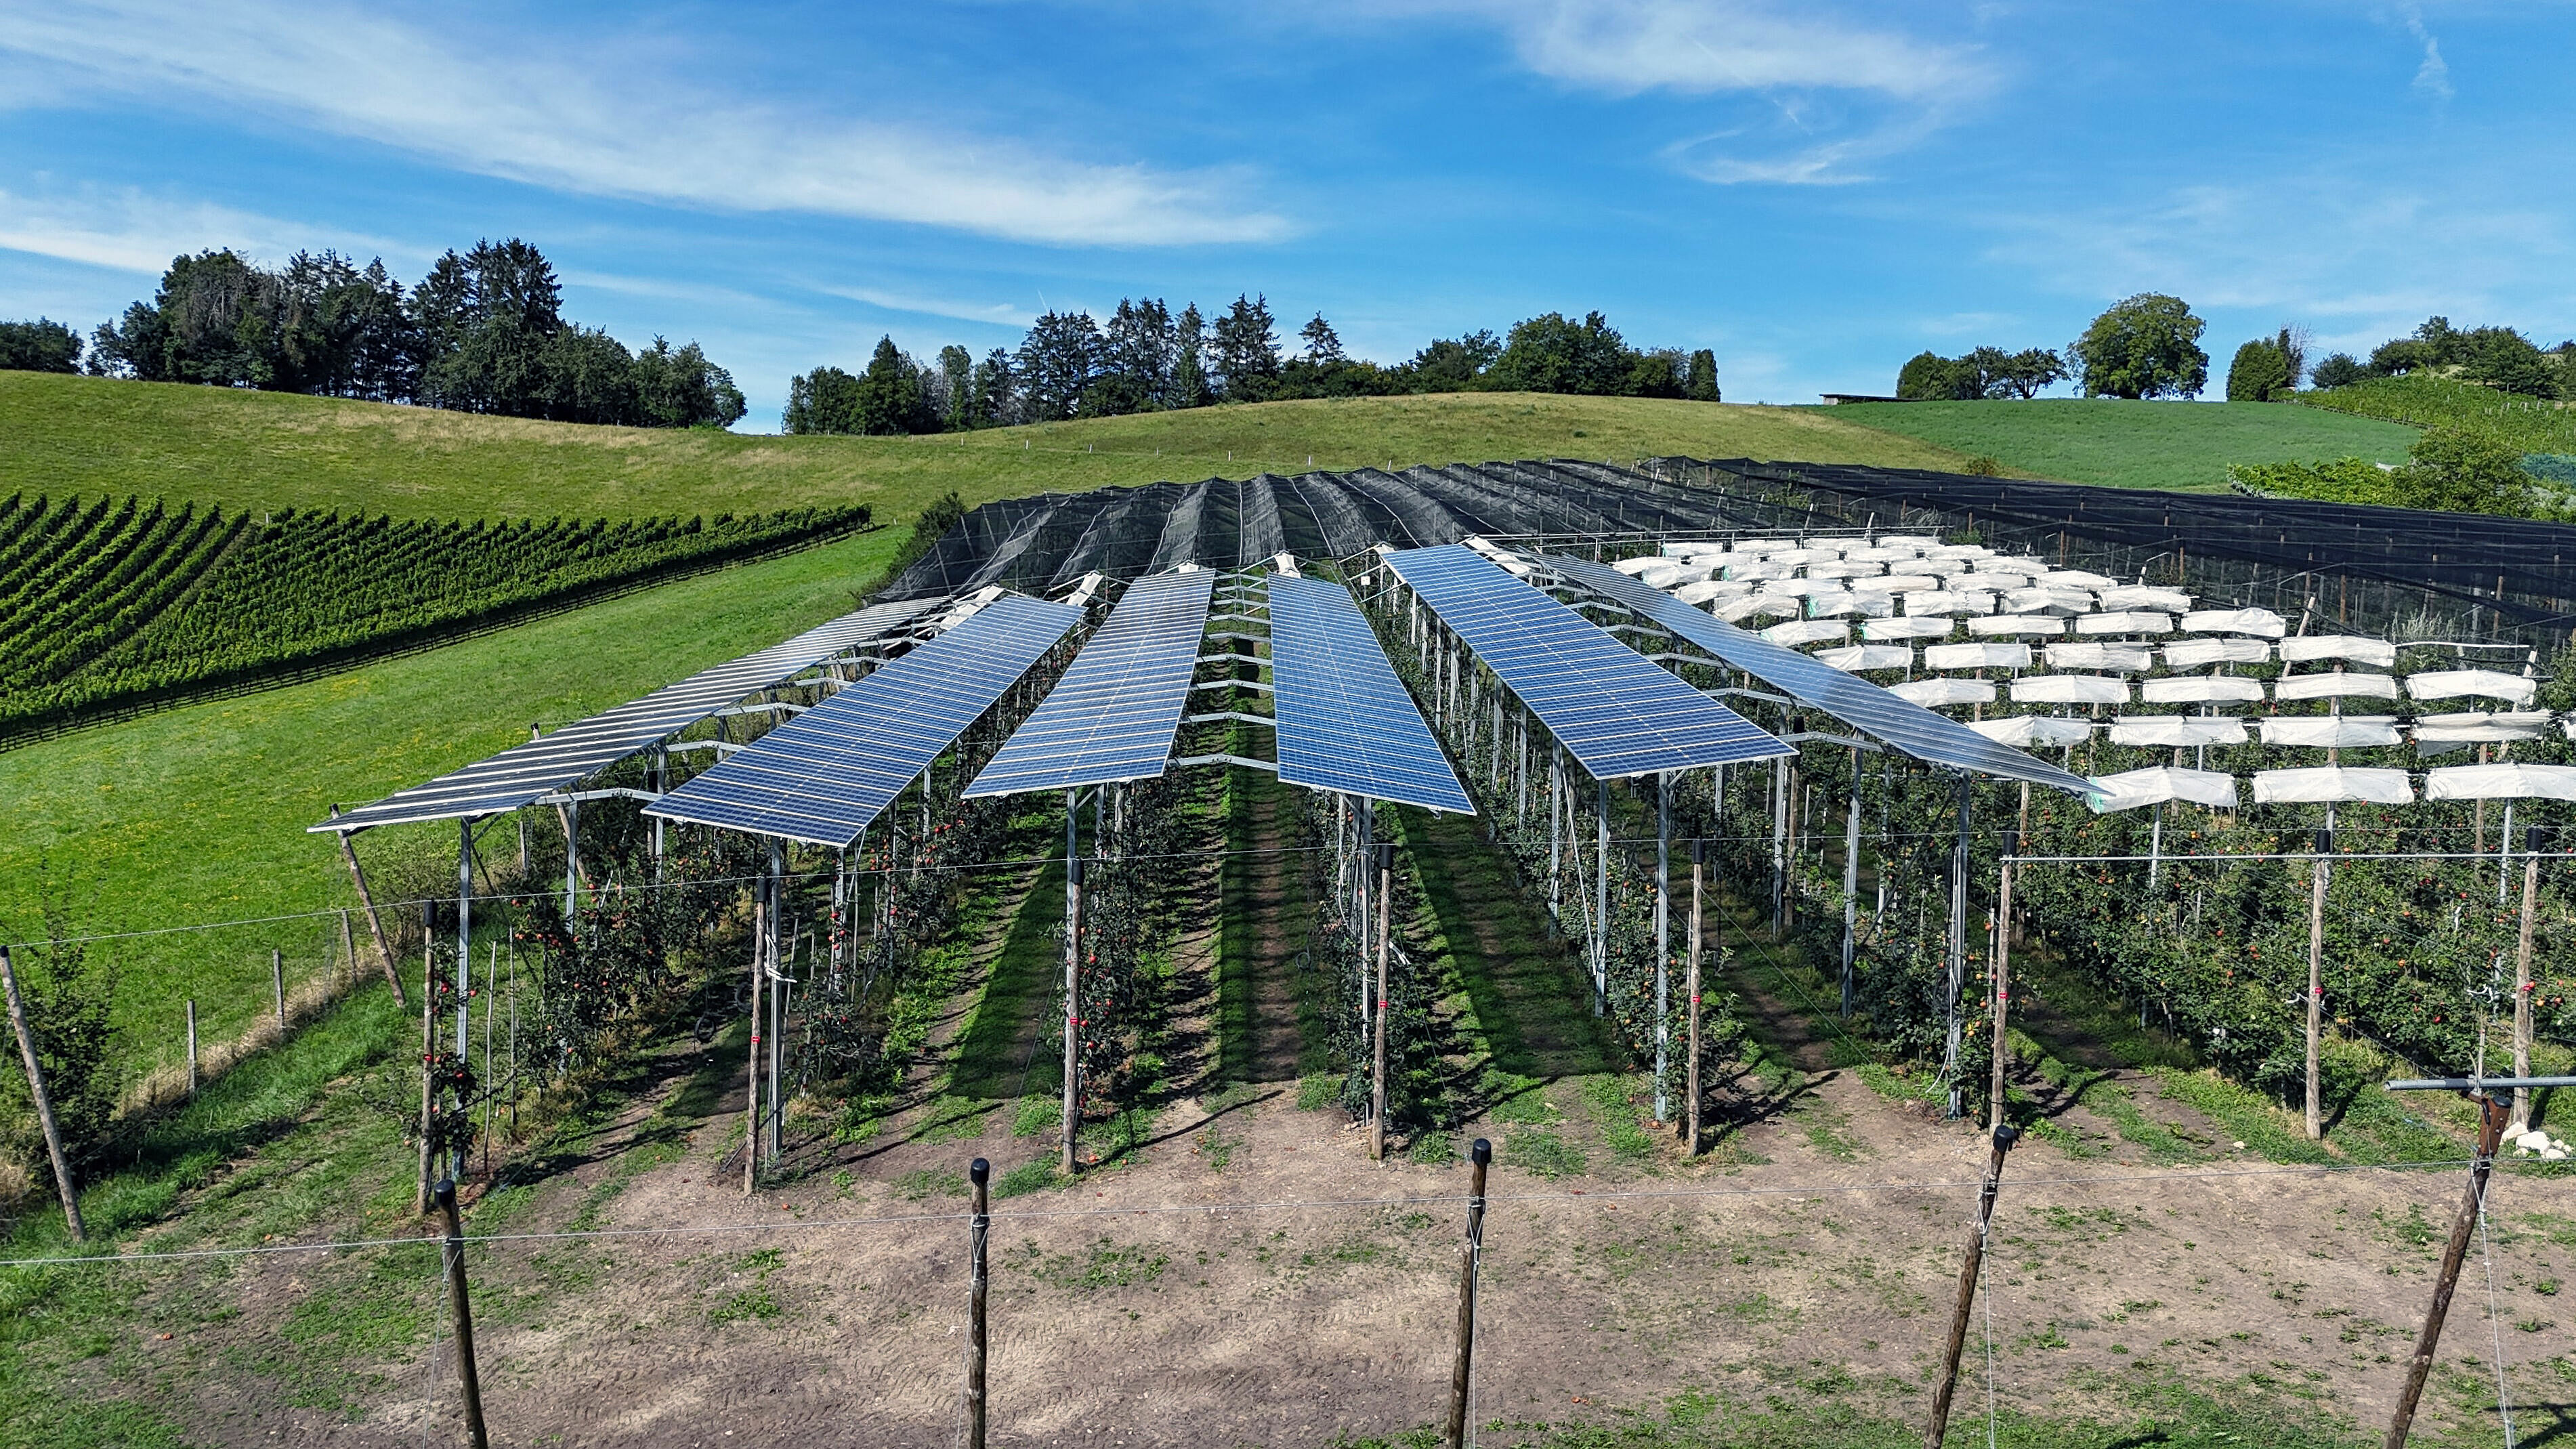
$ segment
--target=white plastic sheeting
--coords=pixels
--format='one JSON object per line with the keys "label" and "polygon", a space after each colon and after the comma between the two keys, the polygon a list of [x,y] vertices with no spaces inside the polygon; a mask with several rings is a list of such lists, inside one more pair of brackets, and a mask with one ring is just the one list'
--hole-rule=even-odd
{"label": "white plastic sheeting", "polygon": [[2124,772],[2093,779],[2100,792],[2090,797],[2091,808],[2097,813],[2108,813],[2180,800],[2220,809],[2236,809],[2240,799],[2236,780],[2228,774],[2167,766]]}
{"label": "white plastic sheeting", "polygon": [[2278,656],[2284,664],[2338,659],[2385,669],[2394,668],[2396,648],[2392,642],[2355,636],[2332,635],[2285,638],[2277,644]]}
{"label": "white plastic sheeting", "polygon": [[2151,650],[2145,644],[2120,644],[2096,642],[2071,642],[2045,645],[2048,662],[2054,669],[2101,669],[2144,672],[2152,667]]}
{"label": "white plastic sheeting", "polygon": [[2076,632],[2080,635],[2121,634],[2150,634],[2170,632],[2172,628],[2172,615],[2160,612],[2126,611],[2080,615],[2075,620]]}
{"label": "white plastic sheeting", "polygon": [[1996,685],[1988,681],[1937,678],[1911,681],[1890,686],[1889,692],[1914,704],[1928,708],[1951,705],[1992,703],[1996,697]]}
{"label": "white plastic sheeting", "polygon": [[2130,700],[2130,686],[2124,679],[2095,675],[2051,675],[2026,675],[2011,681],[2010,694],[2015,703],[2124,704]]}
{"label": "white plastic sheeting", "polygon": [[2181,590],[2139,585],[2104,588],[2100,594],[2101,606],[2106,610],[2152,610],[2170,614],[2190,612],[2194,596]]}
{"label": "white plastic sheeting", "polygon": [[2230,676],[2184,676],[2145,681],[2141,687],[2143,701],[2153,703],[2259,702],[2264,696],[2262,682],[2253,679]]}
{"label": "white plastic sheeting", "polygon": [[2401,742],[2393,716],[2351,716],[2269,717],[2259,722],[2263,744],[2309,747],[2366,747],[2395,745]]}
{"label": "white plastic sheeting", "polygon": [[1897,644],[1861,644],[1846,647],[1820,650],[1813,656],[1821,663],[1848,672],[1911,668],[1914,657],[1912,646]]}
{"label": "white plastic sheeting", "polygon": [[2403,770],[2325,766],[2255,772],[2253,780],[2256,803],[2324,803],[2348,801],[2394,805],[2412,803],[2414,797],[2408,773]]}
{"label": "white plastic sheeting", "polygon": [[2440,699],[2460,697],[2494,698],[2518,705],[2528,704],[2536,695],[2537,681],[2531,678],[2482,669],[2419,672],[2407,678],[2407,691],[2415,699]]}
{"label": "white plastic sheeting", "polygon": [[2041,616],[2008,614],[1971,618],[1966,621],[1970,634],[1988,637],[2018,635],[2064,635],[2067,623],[2061,618]]}
{"label": "white plastic sheeting", "polygon": [[1703,606],[1716,599],[1742,596],[1747,586],[1737,583],[1705,580],[1686,584],[1674,591],[1676,597],[1685,603],[1696,607]]}
{"label": "white plastic sheeting", "polygon": [[1953,631],[1954,625],[1948,618],[1909,617],[1869,620],[1862,625],[1862,637],[1871,641],[1904,639],[1945,638]]}
{"label": "white plastic sheeting", "polygon": [[2235,610],[2197,610],[2184,614],[2180,627],[2185,632],[2243,634],[2278,640],[2286,631],[2286,621],[2278,614],[2266,609],[2248,608]]}
{"label": "white plastic sheeting", "polygon": [[1966,727],[1999,743],[2025,749],[2037,746],[2061,747],[2081,743],[2089,738],[2094,728],[2092,721],[2035,715],[2024,715],[1969,722]]}
{"label": "white plastic sheeting", "polygon": [[1948,670],[1993,667],[2023,669],[2031,667],[2033,658],[2030,646],[2023,643],[1998,643],[1985,642],[1928,646],[1924,652],[1924,664],[1929,668]]}
{"label": "white plastic sheeting", "polygon": [[1730,623],[1741,624],[1758,617],[1798,617],[1803,611],[1803,601],[1793,596],[1759,594],[1741,598],[1719,601],[1712,605],[1711,611],[1716,617]]}
{"label": "white plastic sheeting", "polygon": [[2398,698],[2397,683],[2391,676],[2381,674],[2342,672],[2322,672],[2300,675],[2284,675],[2274,683],[2274,699],[2284,701],[2361,697],[2394,700]]}
{"label": "white plastic sheeting", "polygon": [[1941,580],[1934,575],[1916,571],[1906,571],[1871,580],[1873,589],[1891,594],[1931,591],[1940,590]]}
{"label": "white plastic sheeting", "polygon": [[2437,768],[2427,771],[2424,799],[2430,800],[2541,798],[2576,802],[2576,766],[2505,763]]}
{"label": "white plastic sheeting", "polygon": [[2173,669],[2197,668],[2222,663],[2261,664],[2270,661],[2270,647],[2256,639],[2206,639],[2171,643],[2162,646],[2166,664]]}
{"label": "white plastic sheeting", "polygon": [[1972,590],[1936,590],[1902,594],[1906,613],[1914,615],[1957,614],[1985,614],[1993,608],[1993,596],[1989,593]]}
{"label": "white plastic sheeting", "polygon": [[2204,745],[2236,745],[2248,742],[2244,721],[2233,717],[2201,717],[2177,715],[2123,716],[2113,720],[2109,736],[2114,744],[2141,747],[2194,747]]}
{"label": "white plastic sheeting", "polygon": [[2546,711],[2488,713],[2476,712],[2436,714],[2419,717],[2415,738],[2419,744],[2507,743],[2537,738],[2552,718]]}
{"label": "white plastic sheeting", "polygon": [[1788,647],[1825,642],[1841,643],[1849,639],[1849,625],[1828,620],[1785,623],[1761,630],[1762,636],[1773,643]]}
{"label": "white plastic sheeting", "polygon": [[2000,607],[2009,612],[2020,614],[2050,614],[2069,616],[2089,613],[2092,607],[2092,596],[2085,591],[2038,587],[2009,589],[2002,594]]}

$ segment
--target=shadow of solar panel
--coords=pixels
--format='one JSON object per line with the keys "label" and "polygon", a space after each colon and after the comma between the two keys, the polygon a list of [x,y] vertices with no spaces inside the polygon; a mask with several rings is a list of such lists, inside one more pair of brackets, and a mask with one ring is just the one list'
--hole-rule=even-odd
{"label": "shadow of solar panel", "polygon": [[1627,647],[1591,622],[1461,545],[1395,551],[1386,557],[1395,571],[1541,721],[1592,777],[1603,780],[1767,759],[1795,751]]}
{"label": "shadow of solar panel", "polygon": [[2084,795],[2095,788],[2082,778],[1980,734],[1877,686],[1728,624],[1661,591],[1596,562],[1560,555],[1546,555],[1543,560],[1569,579],[1640,614],[1800,702],[1914,758],[1931,763]]}
{"label": "shadow of solar panel", "polygon": [[374,826],[478,816],[519,808],[550,792],[568,787],[760,690],[772,687],[839,653],[878,638],[943,601],[926,599],[871,606],[758,652],[700,672],[635,701],[610,709],[310,828],[308,832],[353,831]]}
{"label": "shadow of solar panel", "polygon": [[903,789],[959,738],[1022,674],[1081,621],[1080,609],[1009,594],[982,609],[963,623],[870,674],[646,807],[649,816],[837,847],[850,845]]}
{"label": "shadow of solar panel", "polygon": [[1278,775],[1282,781],[1316,790],[1336,791],[1443,811],[1473,813],[1473,805],[1381,648],[1368,622],[1342,584],[1280,576],[1268,582]]}
{"label": "shadow of solar panel", "polygon": [[1217,574],[1199,570],[1151,577],[1134,583],[1047,697],[986,766],[966,792],[970,799],[1160,776],[1168,760],[1195,669]]}

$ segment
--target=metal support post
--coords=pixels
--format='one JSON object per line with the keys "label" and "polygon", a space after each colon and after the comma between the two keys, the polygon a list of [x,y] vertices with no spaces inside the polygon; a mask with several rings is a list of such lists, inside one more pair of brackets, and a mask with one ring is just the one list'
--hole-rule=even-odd
{"label": "metal support post", "polygon": [[1684,1128],[1688,1154],[1696,1157],[1701,1145],[1701,1037],[1703,990],[1704,910],[1706,839],[1694,838],[1691,843],[1692,867],[1692,895],[1686,975],[1687,1019],[1685,1082],[1686,1101]]}
{"label": "metal support post", "polygon": [[748,1197],[754,1189],[761,1151],[762,1117],[761,1048],[764,1022],[763,1009],[766,969],[765,954],[771,930],[770,919],[775,900],[765,878],[754,897],[754,917],[750,956],[749,1008],[750,1038],[746,1070],[747,1086],[743,1192]]}
{"label": "metal support post", "polygon": [[[458,866],[454,1019],[458,1082],[470,1064],[471,936],[472,865],[474,844],[470,820],[459,819],[460,842]],[[454,1145],[451,1175],[459,1180],[465,1175],[468,1158],[468,1144],[460,1138]],[[465,1105],[461,1092],[455,1104],[462,1121]]]}
{"label": "metal support post", "polygon": [[1669,981],[1671,894],[1670,848],[1671,819],[1670,800],[1672,781],[1671,772],[1660,772],[1656,779],[1657,837],[1656,857],[1655,946],[1656,954],[1655,985],[1656,998],[1654,1120],[1659,1124],[1671,1121],[1669,1054],[1670,999]]}
{"label": "metal support post", "polygon": [[568,929],[577,907],[578,869],[578,838],[580,802],[576,799],[562,806],[566,845],[563,916]]}
{"label": "metal support post", "polygon": [[2322,931],[2330,868],[2326,858],[2332,847],[2331,827],[2319,830],[2316,841],[2316,859],[2312,864],[2312,884],[2308,950],[2308,982],[2306,1008],[2305,1134],[2313,1141],[2323,1138],[2320,1074],[2322,1023]]}
{"label": "metal support post", "polygon": [[1594,979],[1594,1014],[1601,1017],[1607,1013],[1607,916],[1608,894],[1607,869],[1609,849],[1609,784],[1605,781],[1596,781],[1596,860],[1595,897],[1591,923],[1591,961]]}
{"label": "metal support post", "polygon": [[1065,1011],[1060,1138],[1060,1170],[1068,1176],[1076,1170],[1076,1150],[1080,1107],[1080,1002],[1081,912],[1084,864],[1078,853],[1078,792],[1068,789],[1066,796],[1066,888],[1064,980]]}
{"label": "metal support post", "polygon": [[1384,1156],[1388,1055],[1388,1029],[1391,992],[1390,949],[1392,843],[1378,843],[1373,850],[1376,878],[1376,983],[1374,1012],[1371,1132],[1371,1159],[1380,1161]]}
{"label": "metal support post", "polygon": [[2008,1044],[2010,915],[2014,869],[2018,832],[2005,836],[1999,873],[1997,919],[1992,976],[1994,1016],[1989,1114],[1989,1129],[2002,1128],[2006,1123],[2007,1073],[2010,1053]]}
{"label": "metal support post", "polygon": [[1972,788],[1970,778],[1963,772],[1957,778],[1957,834],[1953,852],[1945,1002],[1947,1015],[1943,1075],[1948,1084],[1948,1115],[1954,1119],[1961,1114],[1960,1066],[1963,1041],[1960,1011],[1966,972],[1966,929]]}
{"label": "metal support post", "polygon": [[1859,749],[1851,750],[1852,781],[1848,805],[1843,878],[1843,931],[1840,960],[1840,1014],[1845,1020],[1850,1016],[1854,999],[1857,929],[1857,899],[1861,820],[1861,761]]}
{"label": "metal support post", "polygon": [[[2530,1052],[2533,1034],[2533,951],[2541,832],[2537,827],[2526,831],[2524,880],[2518,931],[2512,1043],[2512,1072],[2518,1079],[2530,1076]],[[2515,1087],[2508,1132],[2518,1135],[2528,1131],[2531,1093],[2528,1087]]]}
{"label": "metal support post", "polygon": [[774,1165],[783,1152],[783,1044],[786,1031],[786,997],[790,986],[783,957],[786,928],[784,904],[785,876],[785,843],[773,837],[769,845],[768,876],[772,903],[768,921],[767,955],[769,976],[769,1087],[766,1147],[768,1160]]}

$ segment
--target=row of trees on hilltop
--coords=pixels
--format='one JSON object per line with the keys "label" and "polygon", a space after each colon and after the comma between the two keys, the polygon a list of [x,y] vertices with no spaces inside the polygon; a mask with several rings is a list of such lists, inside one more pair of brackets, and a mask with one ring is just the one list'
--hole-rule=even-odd
{"label": "row of trees on hilltop", "polygon": [[1284,349],[1265,297],[1240,296],[1211,321],[1192,303],[1174,313],[1162,298],[1122,299],[1105,324],[1085,312],[1049,312],[1035,320],[1016,349],[994,348],[980,358],[954,344],[930,360],[912,358],[885,337],[859,374],[825,365],[792,380],[783,424],[790,433],[922,433],[1199,407],[1223,403],[1487,390],[1721,400],[1714,352],[1634,348],[1596,311],[1577,321],[1553,312],[1521,321],[1499,339],[1489,329],[1431,342],[1403,364],[1387,365],[1352,357],[1320,312],[1300,329],[1295,352]]}
{"label": "row of trees on hilltop", "polygon": [[2445,316],[2434,316],[2406,335],[2381,342],[2364,361],[2339,351],[2318,362],[2311,379],[2319,389],[2346,386],[2372,378],[2427,373],[2447,375],[2520,396],[2576,400],[2576,339],[2563,340],[2547,350],[2516,328],[2494,325],[2456,329]]}
{"label": "row of trees on hilltop", "polygon": [[228,248],[175,258],[153,297],[94,330],[85,356],[70,328],[44,320],[0,327],[0,367],[24,353],[45,371],[85,370],[103,375],[397,402],[517,417],[654,427],[727,426],[742,417],[746,403],[730,375],[692,342],[674,348],[662,337],[640,351],[561,316],[560,281],[539,248],[516,238],[443,254],[422,280],[407,289],[376,259],[362,267],[334,252],[299,253],[282,267],[267,270]]}
{"label": "row of trees on hilltop", "polygon": [[1895,395],[1904,400],[2031,399],[2048,386],[2072,377],[2083,396],[2134,399],[2196,396],[2207,384],[2209,357],[2197,344],[2207,325],[2178,297],[2149,293],[2126,298],[2100,313],[2077,339],[2062,349],[1980,347],[1954,358],[1926,350],[1908,361],[1900,371]]}

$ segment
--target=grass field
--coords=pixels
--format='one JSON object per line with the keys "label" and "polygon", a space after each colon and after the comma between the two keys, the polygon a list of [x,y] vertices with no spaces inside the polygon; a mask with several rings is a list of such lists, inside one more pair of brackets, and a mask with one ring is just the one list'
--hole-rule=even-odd
{"label": "grass field", "polygon": [[442,518],[742,513],[828,502],[862,501],[898,520],[952,488],[970,503],[1053,491],[1307,469],[1481,461],[1553,456],[1629,459],[1659,453],[1955,468],[1963,459],[1942,448],[1811,410],[1630,399],[1494,394],[1294,402],[1215,408],[917,438],[786,437],[554,424],[295,395],[0,371],[0,492],[132,493],[243,509],[334,508]]}
{"label": "grass field", "polygon": [[[0,841],[0,940],[42,939],[41,894],[65,900],[76,933],[134,931],[351,906],[355,896],[327,838],[304,833],[334,803],[357,804],[521,741],[531,720],[551,728],[779,639],[851,607],[850,592],[879,571],[902,532],[884,529],[841,543],[696,578],[438,650],[275,691],[181,708],[0,754],[0,789],[12,802],[12,827]],[[195,997],[209,1038],[235,1032],[268,1007],[268,950],[285,949],[291,967],[319,961],[327,923],[315,921],[246,928],[212,935],[145,938],[104,947],[124,970],[118,1008],[130,1055],[166,1057],[177,1040],[183,998]],[[359,838],[372,871],[411,851],[453,861],[453,826],[388,828]]]}
{"label": "grass field", "polygon": [[2360,456],[2375,462],[2403,463],[2417,429],[2379,420],[2280,404],[2131,402],[2115,400],[2044,399],[2031,401],[1851,404],[1816,410],[1826,416],[1905,435],[1960,454],[1992,456],[2011,474],[2106,486],[2194,491],[2223,490],[2227,464]]}

